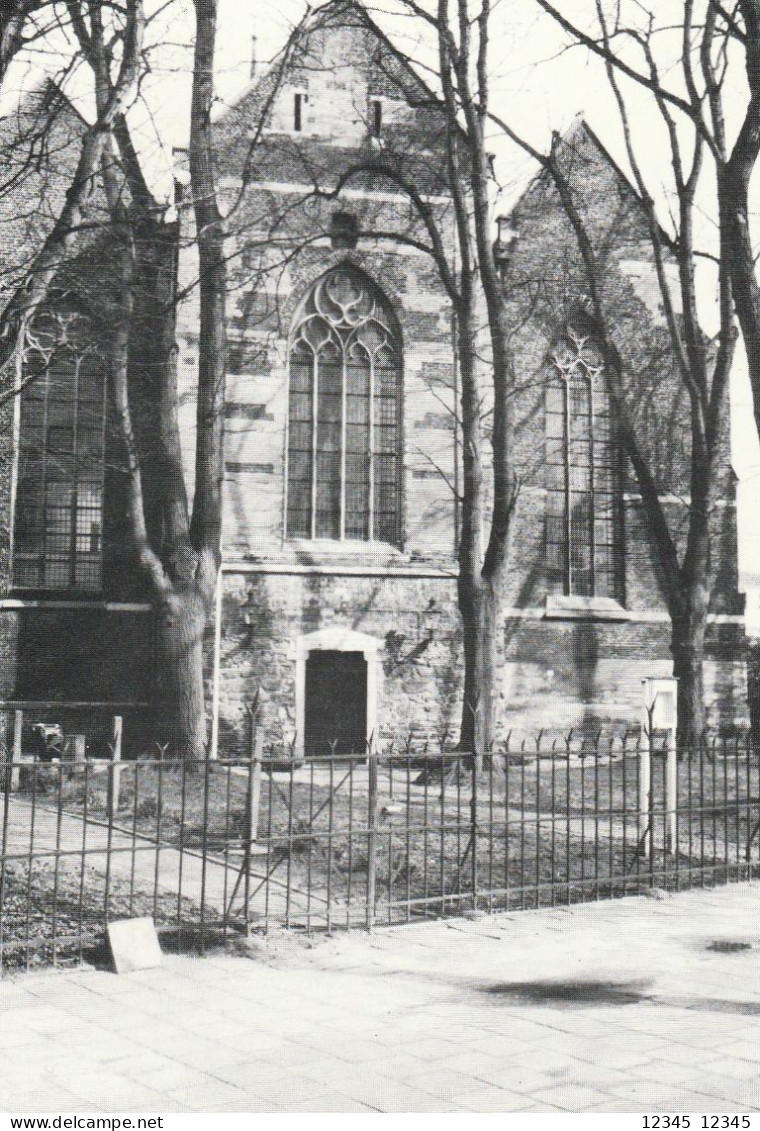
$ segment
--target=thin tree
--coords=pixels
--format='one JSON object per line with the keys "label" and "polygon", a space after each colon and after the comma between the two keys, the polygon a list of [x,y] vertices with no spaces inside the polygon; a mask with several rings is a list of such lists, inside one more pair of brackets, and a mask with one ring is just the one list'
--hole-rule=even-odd
{"label": "thin tree", "polygon": [[[407,11],[420,20],[435,41],[437,94],[408,73],[416,73],[413,58],[406,56],[407,69],[388,68],[387,80],[398,84],[400,97],[432,112],[440,126],[437,140],[443,152],[443,168],[437,167],[434,175],[452,202],[445,210],[431,206],[426,196],[431,170],[419,156],[385,143],[382,150],[349,163],[340,173],[331,195],[338,196],[355,179],[370,175],[393,185],[408,197],[419,225],[416,231],[367,230],[362,235],[411,245],[430,254],[451,304],[454,319],[461,401],[459,414],[462,454],[458,564],[458,606],[462,624],[464,672],[459,748],[480,756],[492,747],[494,732],[494,697],[501,606],[509,553],[510,528],[517,497],[518,481],[512,458],[512,405],[510,393],[514,380],[509,328],[493,244],[490,196],[492,170],[486,135],[489,126],[490,0],[440,0],[429,12],[412,0],[402,0]],[[359,18],[382,37],[381,33],[360,4],[354,5]],[[404,53],[393,47],[394,56],[404,58]]]}
{"label": "thin tree", "polygon": [[[714,165],[714,183],[699,202],[712,218],[721,238],[720,258],[731,274],[735,311],[745,345],[757,428],[760,435],[760,288],[757,275],[757,240],[756,211],[750,206],[751,184],[760,151],[760,0],[684,0],[680,15],[674,21],[669,11],[666,24],[658,20],[657,4],[638,5],[624,17],[620,5],[614,21],[604,15],[602,4],[595,0],[596,20],[586,26],[565,14],[550,0],[535,0],[536,4],[562,27],[571,39],[601,59],[608,70],[648,91],[655,109],[671,133],[686,124],[700,138],[705,158]],[[672,58],[658,60],[657,40],[664,39]],[[673,67],[673,34],[680,43],[680,65]]]}
{"label": "thin tree", "polygon": [[[610,394],[615,406],[622,444],[636,475],[662,575],[672,628],[671,641],[674,675],[679,678],[679,738],[686,747],[699,743],[706,723],[703,666],[707,620],[715,573],[715,507],[724,466],[728,383],[735,350],[734,309],[735,239],[731,234],[732,205],[728,198],[727,153],[721,98],[727,64],[726,47],[735,30],[734,19],[709,0],[701,24],[694,19],[694,2],[686,0],[680,32],[680,75],[683,92],[664,86],[656,50],[658,28],[653,10],[626,24],[619,6],[612,24],[600,0],[595,0],[596,31],[592,34],[573,24],[547,0],[535,0],[575,41],[602,58],[608,87],[618,109],[627,156],[646,221],[649,247],[679,380],[689,407],[688,520],[685,535],[676,534],[663,506],[657,472],[647,454],[647,442],[631,412],[629,391],[635,380],[630,368],[630,351],[616,333],[614,298],[604,288],[604,254],[582,203],[583,185],[570,177],[557,138],[548,156],[540,153],[516,135],[502,119],[493,118],[509,136],[533,155],[550,174],[575,235],[585,273],[592,313],[603,350]],[[667,139],[674,203],[669,234],[663,229],[649,184],[625,87],[627,79],[648,90]],[[717,269],[717,332],[709,338],[701,327],[697,280],[699,259],[704,253],[698,242],[699,214],[715,183],[716,248],[710,255]],[[621,45],[633,45],[643,66],[633,65]],[[679,304],[675,301],[670,266],[676,266]],[[711,183],[709,159],[713,161],[715,180]]]}
{"label": "thin tree", "polygon": [[[23,277],[11,291],[0,313],[0,404],[18,394],[15,367],[10,364],[23,344],[25,330],[40,311],[63,264],[76,252],[85,219],[86,203],[93,190],[103,154],[116,123],[134,99],[141,70],[145,17],[142,0],[123,0],[122,4],[109,5],[119,12],[121,55],[106,98],[100,104],[94,121],[82,129],[77,158],[64,193],[61,207],[40,245],[32,250],[24,267]],[[38,26],[29,31],[32,17],[50,4],[29,2],[12,5],[0,18],[0,80],[6,76],[8,66],[31,38],[43,38],[51,28]],[[51,103],[48,118],[34,127],[36,134],[50,128],[56,111]],[[81,4],[68,4],[69,12],[80,12]],[[52,25],[59,22],[51,16]]]}

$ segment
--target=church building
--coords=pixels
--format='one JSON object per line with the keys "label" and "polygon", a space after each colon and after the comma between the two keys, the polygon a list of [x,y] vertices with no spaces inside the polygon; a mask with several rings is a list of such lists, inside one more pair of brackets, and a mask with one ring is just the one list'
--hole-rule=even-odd
{"label": "church building", "polygon": [[[462,641],[457,602],[457,557],[462,515],[458,369],[451,303],[422,241],[420,217],[403,186],[378,171],[384,154],[404,155],[404,167],[454,255],[452,205],[443,174],[445,123],[424,84],[355,0],[335,0],[313,15],[294,50],[252,82],[216,122],[218,186],[228,234],[228,337],[223,564],[207,649],[214,747],[220,753],[243,733],[246,706],[258,696],[265,714],[268,747],[304,755],[361,749],[372,738],[454,741],[461,711]],[[494,232],[504,247],[504,295],[515,329],[515,451],[520,480],[499,644],[496,712],[498,733],[637,726],[643,677],[671,675],[670,624],[660,574],[634,474],[622,456],[571,231],[552,185],[539,174]],[[119,515],[124,503],[108,457],[108,409],[96,352],[78,344],[55,372],[47,372],[4,411],[1,645],[9,659],[3,679],[5,699],[148,700],[150,691],[151,613],[134,572]],[[641,343],[639,415],[672,531],[680,537],[688,504],[688,408],[660,343],[665,329],[641,205],[629,183],[588,126],[579,121],[562,142],[587,195],[588,215],[612,240],[608,270],[631,336]],[[720,496],[715,512],[716,575],[704,671],[712,726],[744,725],[747,717],[743,597],[738,591],[735,490],[726,425]],[[177,323],[180,411],[189,483],[192,479],[198,351],[197,270],[184,152],[176,153],[179,309]]]}
{"label": "church building", "polygon": [[[405,174],[420,189],[453,253],[452,205],[443,180],[445,126],[425,87],[359,5],[339,2],[320,10],[285,69],[257,78],[217,123],[219,176],[230,239],[224,560],[215,664],[220,717],[231,726],[258,688],[268,700],[271,738],[302,753],[329,738],[356,746],[372,735],[455,736],[461,707],[461,631],[456,601],[457,550],[461,523],[461,441],[457,419],[459,390],[452,311],[434,263],[418,245],[425,233],[404,188],[375,172],[374,156],[402,155]],[[638,725],[642,677],[671,674],[669,615],[635,480],[619,449],[603,372],[585,312],[577,251],[554,190],[539,176],[499,227],[514,236],[503,291],[513,314],[517,380],[515,449],[521,478],[500,648],[497,711],[500,732]],[[665,328],[640,202],[588,126],[578,122],[565,144],[590,199],[616,234],[609,274],[625,292],[632,333],[650,341]],[[735,490],[726,432],[716,543],[719,559],[705,673],[713,724],[731,725],[746,718],[742,600],[737,587]],[[682,528],[688,477],[682,391],[660,355],[643,364],[651,455],[674,531]],[[178,333],[188,396],[185,436],[192,438],[192,392],[198,322],[190,302],[181,311]],[[192,287],[193,261],[189,254],[181,261],[181,286]]]}

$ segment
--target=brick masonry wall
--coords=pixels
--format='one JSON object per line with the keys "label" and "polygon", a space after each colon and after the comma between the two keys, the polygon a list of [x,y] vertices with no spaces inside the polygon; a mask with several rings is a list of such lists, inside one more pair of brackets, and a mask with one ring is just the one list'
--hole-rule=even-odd
{"label": "brick masonry wall", "polygon": [[[407,146],[410,166],[432,193],[440,191],[436,122],[396,97],[409,79],[397,73],[381,84],[374,38],[346,15],[331,17],[313,35],[280,90],[244,188],[241,174],[269,80],[251,88],[217,124],[222,195],[228,214],[230,281],[224,553],[226,565],[221,661],[223,734],[240,734],[244,705],[260,687],[268,698],[273,734],[288,742],[294,726],[295,648],[298,637],[334,624],[378,639],[384,674],[378,707],[380,728],[414,728],[419,734],[458,727],[461,643],[456,601],[456,519],[450,484],[458,470],[451,416],[456,403],[454,354],[448,302],[428,256],[377,235],[382,231],[418,238],[423,234],[396,186],[365,173],[338,200],[320,195],[350,163],[372,152],[369,115],[372,99],[381,95],[390,149]],[[621,463],[620,621],[545,619],[545,603],[560,585],[545,565],[545,376],[548,354],[586,290],[571,233],[551,189],[539,179],[526,194],[513,217],[520,234],[505,294],[516,326],[515,456],[522,484],[514,521],[497,704],[500,730],[638,723],[641,678],[670,673],[669,627],[659,571],[632,472]],[[284,529],[288,330],[308,289],[325,271],[345,261],[365,272],[383,290],[397,318],[404,346],[404,539],[401,547],[289,542]],[[669,366],[642,218],[632,194],[590,137],[580,136],[575,157],[587,187],[587,212],[602,237],[614,223],[615,238],[607,280],[637,382],[627,392],[662,490],[672,530],[682,539],[688,482],[683,398]],[[712,722],[746,722],[743,627],[737,622],[711,625],[705,675]],[[717,552],[712,613],[737,617],[743,606],[737,590],[734,488],[726,429],[719,505],[714,514]],[[180,317],[180,367],[188,468],[192,467],[193,382],[197,357],[197,311],[191,294]],[[351,211],[362,234],[355,249],[334,249],[329,236],[333,212]],[[181,285],[191,284],[197,269],[191,250],[183,254]],[[293,97],[306,92],[301,132],[293,131]],[[446,233],[452,233],[445,197],[436,196],[432,203]],[[255,566],[310,567],[310,574],[253,572]],[[413,577],[425,567],[446,569],[451,577]],[[367,576],[335,575],[342,565]],[[402,576],[368,576],[385,567]]]}
{"label": "brick masonry wall", "polygon": [[374,637],[381,642],[383,677],[378,702],[378,725],[383,734],[415,732],[421,735],[435,733],[448,725],[455,734],[457,722],[460,641],[455,603],[455,582],[451,579],[370,577],[233,573],[225,575],[223,617],[221,705],[227,728],[238,736],[243,732],[243,704],[251,702],[259,689],[268,701],[268,732],[273,741],[291,742],[294,733],[296,642],[299,637],[329,627],[350,625],[351,629]]}
{"label": "brick masonry wall", "polygon": [[[295,728],[296,644],[298,638],[329,627],[349,627],[379,641],[384,676],[378,698],[378,727],[383,736],[413,733],[418,737],[456,736],[461,706],[461,638],[454,578],[417,578],[235,573],[224,574],[221,692],[222,742],[244,738],[244,710],[259,691],[266,701],[267,732],[272,746],[291,743]],[[496,687],[499,737],[510,731],[525,732],[639,725],[642,678],[670,675],[669,623],[546,620],[537,608],[532,615],[506,616],[500,648],[500,672]],[[712,623],[709,630],[705,676],[708,711],[712,726],[747,725],[745,665],[736,648],[736,626]]]}
{"label": "brick masonry wall", "polygon": [[[81,120],[51,86],[44,84],[40,89],[30,92],[15,111],[0,120],[0,155],[7,180],[15,187],[0,200],[3,240],[0,256],[0,304],[4,305],[23,278],[32,251],[47,234],[63,201],[67,185],[66,174],[73,169],[76,160]],[[12,401],[0,407],[0,600],[11,592],[15,457],[13,441],[18,403]],[[19,615],[0,613],[0,697],[7,698],[15,694],[19,655]],[[44,155],[31,162],[28,155],[43,122],[49,129]]]}
{"label": "brick masonry wall", "polygon": [[[285,481],[289,332],[300,303],[312,284],[332,268],[347,263],[366,273],[381,289],[397,318],[403,352],[403,402],[404,552],[411,558],[450,560],[455,552],[452,487],[455,457],[453,444],[454,390],[450,311],[444,295],[425,255],[394,251],[365,239],[355,251],[333,250],[325,238],[317,248],[307,244],[285,265],[264,263],[242,243],[246,215],[255,216],[261,194],[252,191],[241,208],[240,235],[230,239],[233,264],[229,318],[230,341],[225,446],[226,467],[224,553],[228,560],[255,555],[289,554],[284,539]],[[197,364],[195,312],[190,304],[182,312],[180,327],[180,374],[185,383],[181,392],[186,463],[191,470],[194,435],[193,382]],[[385,214],[377,222],[389,228],[397,222],[401,203],[370,200],[354,207],[362,225],[367,226],[366,212]],[[306,209],[283,192],[278,203],[288,215],[291,239],[306,238],[300,230]],[[331,209],[326,204],[314,222],[317,232],[327,230]],[[374,555],[391,553],[392,547],[374,547]],[[188,277],[193,265],[184,265]]]}
{"label": "brick masonry wall", "polygon": [[[144,700],[148,697],[151,655],[150,616],[138,611],[108,611],[85,599],[80,607],[55,607],[66,594],[14,592],[12,567],[15,454],[14,435],[18,405],[14,400],[0,408],[0,602],[0,699]],[[0,120],[0,159],[14,190],[0,198],[0,215],[4,235],[0,258],[0,304],[5,302],[15,286],[24,278],[30,259],[56,220],[78,160],[83,126],[80,116],[52,84],[45,84],[29,93],[18,108]],[[107,290],[109,258],[103,232],[102,199],[97,188],[86,203],[88,224],[72,248],[70,258],[62,262],[51,293],[77,294],[91,317],[85,340],[90,347],[96,344],[97,301]],[[123,528],[123,498],[114,487],[120,481],[115,460],[109,450],[106,491],[104,587],[110,599],[137,600],[143,591],[136,583]],[[40,148],[40,133],[44,128],[46,144]],[[64,300],[66,313],[71,314],[71,301]],[[82,318],[77,331],[84,334]]]}
{"label": "brick masonry wall", "polygon": [[[673,539],[683,549],[688,516],[690,444],[688,401],[674,367],[643,215],[634,194],[582,122],[566,140],[563,158],[595,250],[608,249],[602,291],[611,322],[611,336],[623,359],[623,395],[644,456],[657,483]],[[576,239],[551,181],[541,173],[517,205],[510,220],[519,234],[505,286],[506,301],[517,330],[514,339],[517,378],[515,456],[523,484],[516,527],[521,548],[527,531],[534,563],[540,561],[539,543],[544,502],[545,376],[552,347],[567,325],[583,325],[587,287],[577,249]],[[661,577],[633,469],[621,453],[618,487],[622,496],[620,598],[628,610],[666,610]],[[737,615],[743,611],[743,598],[738,594],[735,479],[731,466],[727,402],[720,445],[721,454],[716,505],[713,515],[715,576],[712,611]],[[553,581],[539,569],[539,577],[530,579],[533,590],[552,588]],[[513,588],[511,604],[520,594]]]}

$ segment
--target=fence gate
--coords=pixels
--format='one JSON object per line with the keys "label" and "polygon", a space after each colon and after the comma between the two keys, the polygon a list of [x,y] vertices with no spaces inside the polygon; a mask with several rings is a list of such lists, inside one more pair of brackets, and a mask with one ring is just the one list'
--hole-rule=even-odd
{"label": "fence gate", "polygon": [[77,959],[99,944],[109,919],[151,914],[159,930],[201,947],[232,932],[262,930],[278,925],[306,930],[378,926],[432,917],[598,899],[660,887],[670,890],[752,877],[760,872],[760,785],[757,754],[748,738],[715,741],[670,754],[656,740],[642,744],[640,736],[580,737],[509,744],[478,766],[474,758],[458,752],[433,754],[397,746],[354,757],[328,756],[301,763],[262,757],[262,735],[236,757],[192,767],[123,749],[121,728],[109,718],[108,756],[78,758],[77,743],[44,761],[23,746],[18,758],[11,749],[0,774],[0,965],[4,967]]}
{"label": "fence gate", "polygon": [[675,889],[747,877],[757,872],[760,843],[760,792],[757,757],[748,741],[707,743],[698,751],[680,752],[654,740],[629,737],[605,743],[587,738],[514,746],[485,759],[482,767],[468,754],[424,755],[375,752],[358,759],[323,758],[295,767],[263,769],[256,858],[251,858],[251,898],[247,904],[250,924],[277,922],[305,928],[384,925],[426,917],[563,903],[634,893],[653,887]]}

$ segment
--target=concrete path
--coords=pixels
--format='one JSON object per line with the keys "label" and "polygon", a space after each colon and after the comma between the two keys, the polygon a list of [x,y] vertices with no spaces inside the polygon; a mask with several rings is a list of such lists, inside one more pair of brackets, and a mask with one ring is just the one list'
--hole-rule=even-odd
{"label": "concrete path", "polygon": [[254,942],[245,953],[197,958],[169,955],[160,969],[121,976],[94,970],[24,976],[0,984],[0,1109],[5,1112],[139,1111],[344,1112],[759,1112],[760,1107],[760,882],[660,898],[639,897],[575,907],[439,923],[313,940],[282,934]]}

